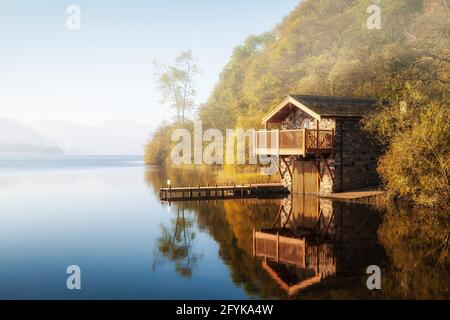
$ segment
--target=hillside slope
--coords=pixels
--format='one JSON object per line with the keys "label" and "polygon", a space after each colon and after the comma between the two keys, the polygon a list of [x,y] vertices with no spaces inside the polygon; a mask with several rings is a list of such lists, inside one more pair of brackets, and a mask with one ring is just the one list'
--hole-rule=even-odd
{"label": "hillside slope", "polygon": [[224,128],[245,127],[259,127],[262,115],[279,103],[289,93],[361,97],[396,98],[407,85],[413,86],[428,96],[442,100],[449,99],[450,13],[446,0],[402,0],[378,2],[381,10],[381,29],[368,30],[367,20],[372,14],[366,12],[373,1],[361,0],[307,0],[300,3],[296,9],[272,32],[258,36],[250,36],[245,43],[235,48],[230,62],[222,72],[220,79],[207,103],[200,108],[199,115],[206,127]]}

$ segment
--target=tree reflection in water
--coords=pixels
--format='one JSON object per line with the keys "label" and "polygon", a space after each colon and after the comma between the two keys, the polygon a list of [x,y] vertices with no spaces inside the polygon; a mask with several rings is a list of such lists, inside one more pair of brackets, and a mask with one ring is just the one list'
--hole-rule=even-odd
{"label": "tree reflection in water", "polygon": [[390,206],[387,210],[383,223],[378,231],[380,240],[390,259],[391,267],[384,282],[385,291],[391,296],[408,299],[437,299],[450,298],[450,263],[449,248],[450,226],[449,212],[436,211],[428,209],[414,209],[403,207]]}
{"label": "tree reflection in water", "polygon": [[[191,277],[197,260],[202,255],[193,252],[193,243],[196,238],[196,233],[192,230],[195,228],[194,219],[185,215],[185,211],[183,208],[177,207],[177,213],[176,218],[171,220],[171,225],[169,226],[161,225],[161,235],[157,240],[159,257],[161,256],[174,262],[177,273],[184,277]],[[157,253],[152,267],[155,269],[158,261],[159,261]]]}
{"label": "tree reflection in water", "polygon": [[[450,264],[448,252],[449,232],[449,212],[439,213],[426,210],[399,208],[392,206],[380,209],[372,206],[295,195],[283,200],[240,200],[180,203],[173,203],[172,207],[177,208],[177,216],[170,226],[165,226],[158,241],[158,255],[175,262],[178,273],[190,275],[199,255],[193,254],[193,229],[205,230],[219,245],[219,256],[229,268],[232,280],[237,285],[243,287],[250,297],[292,299],[440,299],[449,298],[450,286]],[[298,239],[304,237],[310,249],[306,257],[307,268],[302,272],[295,264],[278,265],[276,260],[268,261],[269,266],[292,285],[300,277],[314,277],[325,271],[325,276],[290,294],[263,267],[264,258],[253,255],[253,229],[257,231],[273,232]],[[147,180],[154,190],[156,197],[162,181],[169,178],[181,185],[214,183],[213,178],[206,173],[195,175],[190,171],[155,172],[147,175]],[[366,288],[366,267],[373,264],[378,265],[382,268],[382,290],[371,291]],[[318,251],[322,256],[318,264],[315,259]],[[184,210],[193,216],[187,219],[184,215]]]}

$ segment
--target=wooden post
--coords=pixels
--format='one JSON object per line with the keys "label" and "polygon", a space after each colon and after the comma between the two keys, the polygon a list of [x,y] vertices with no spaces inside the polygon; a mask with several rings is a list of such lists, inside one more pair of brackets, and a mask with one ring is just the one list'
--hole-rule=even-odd
{"label": "wooden post", "polygon": [[304,166],[305,162],[303,161],[299,162],[301,163],[302,173],[302,193],[305,194],[305,170]]}
{"label": "wooden post", "polygon": [[257,256],[256,255],[256,235],[255,228],[253,228],[253,257]]}
{"label": "wooden post", "polygon": [[316,150],[320,149],[319,148],[319,120],[316,120]]}
{"label": "wooden post", "polygon": [[306,244],[306,240],[304,237],[303,242],[303,252],[304,250],[303,255],[303,267],[306,267],[306,249],[307,251]]}
{"label": "wooden post", "polygon": [[306,146],[307,140],[307,129],[305,128],[301,130],[303,130],[303,155],[306,155],[307,151],[307,144]]}
{"label": "wooden post", "polygon": [[277,156],[279,157],[280,151],[280,142],[279,133],[279,129],[276,129],[276,134],[277,150],[276,148],[277,152]]}
{"label": "wooden post", "polygon": [[318,274],[320,270],[319,269],[319,265],[320,261],[319,256],[320,252],[319,251],[320,246],[317,246],[316,263],[316,269],[315,267],[316,271],[315,269],[316,274]]}
{"label": "wooden post", "polygon": [[277,263],[278,261],[279,263],[279,233],[278,231],[276,235],[277,237],[276,252]]}
{"label": "wooden post", "polygon": [[[320,194],[321,177],[320,172],[320,158],[319,160],[318,168],[317,179],[317,194]],[[317,166],[317,162],[315,162],[316,164]]]}
{"label": "wooden post", "polygon": [[333,127],[332,132],[331,141],[331,145],[330,147],[332,151],[334,148],[334,140],[335,130]]}

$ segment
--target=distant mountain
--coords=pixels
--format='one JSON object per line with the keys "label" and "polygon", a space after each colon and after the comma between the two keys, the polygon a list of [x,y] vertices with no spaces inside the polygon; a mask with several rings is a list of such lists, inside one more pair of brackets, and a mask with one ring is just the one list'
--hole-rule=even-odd
{"label": "distant mountain", "polygon": [[35,145],[23,143],[0,143],[0,155],[17,155],[21,154],[32,155],[59,155],[64,153],[60,148],[55,146]]}
{"label": "distant mountain", "polygon": [[69,155],[139,155],[143,154],[144,146],[151,134],[153,128],[149,125],[132,121],[126,121],[118,120],[108,121],[98,125],[82,125],[68,121],[62,121],[44,120],[27,123],[20,122],[6,118],[0,118],[0,153],[38,153],[36,154],[63,153]]}
{"label": "distant mountain", "polygon": [[41,135],[31,128],[25,124],[6,118],[0,118],[0,143],[6,143],[10,144],[19,143],[26,143],[32,145],[41,145],[52,144],[51,140]]}
{"label": "distant mountain", "polygon": [[62,150],[58,147],[55,142],[38,133],[25,125],[10,119],[4,118],[0,118],[0,154],[61,154]]}
{"label": "distant mountain", "polygon": [[143,154],[144,146],[152,132],[152,127],[149,125],[132,121],[126,121],[120,120],[108,121],[98,125],[82,125],[68,121],[56,121],[43,120],[34,122],[28,124],[30,128],[40,135],[52,140],[63,150],[65,154],[82,155],[139,155]]}

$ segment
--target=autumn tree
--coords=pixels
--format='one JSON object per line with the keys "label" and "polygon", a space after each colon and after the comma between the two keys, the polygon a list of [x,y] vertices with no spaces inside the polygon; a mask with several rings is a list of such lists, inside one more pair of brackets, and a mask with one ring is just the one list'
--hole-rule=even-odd
{"label": "autumn tree", "polygon": [[[431,205],[448,201],[448,135],[445,131],[449,104],[450,92],[450,11],[448,0],[411,0],[379,1],[382,18],[381,30],[371,30],[366,27],[368,0],[325,0],[321,1],[303,1],[276,27],[270,32],[248,37],[245,42],[235,48],[229,62],[224,69],[207,102],[200,106],[198,116],[204,126],[221,129],[234,128],[260,128],[262,116],[277,105],[289,94],[301,94],[379,98],[391,102],[366,121],[367,127],[384,144],[386,155],[379,170],[387,188],[392,193],[417,203]],[[166,68],[159,81],[164,94],[170,97],[182,122],[184,109],[183,98],[184,88],[172,84],[186,77],[174,69]],[[408,152],[401,140],[410,137],[408,141]],[[434,119],[428,111],[432,109],[439,116]],[[396,156],[403,161],[394,161]]]}
{"label": "autumn tree", "polygon": [[154,65],[157,70],[155,74],[159,89],[162,95],[161,103],[169,103],[176,111],[176,121],[179,123],[184,123],[187,115],[192,109],[194,105],[194,100],[196,96],[196,91],[194,87],[194,81],[196,76],[201,72],[195,63],[195,60],[190,50],[178,53],[173,65],[167,65],[154,61]]}

